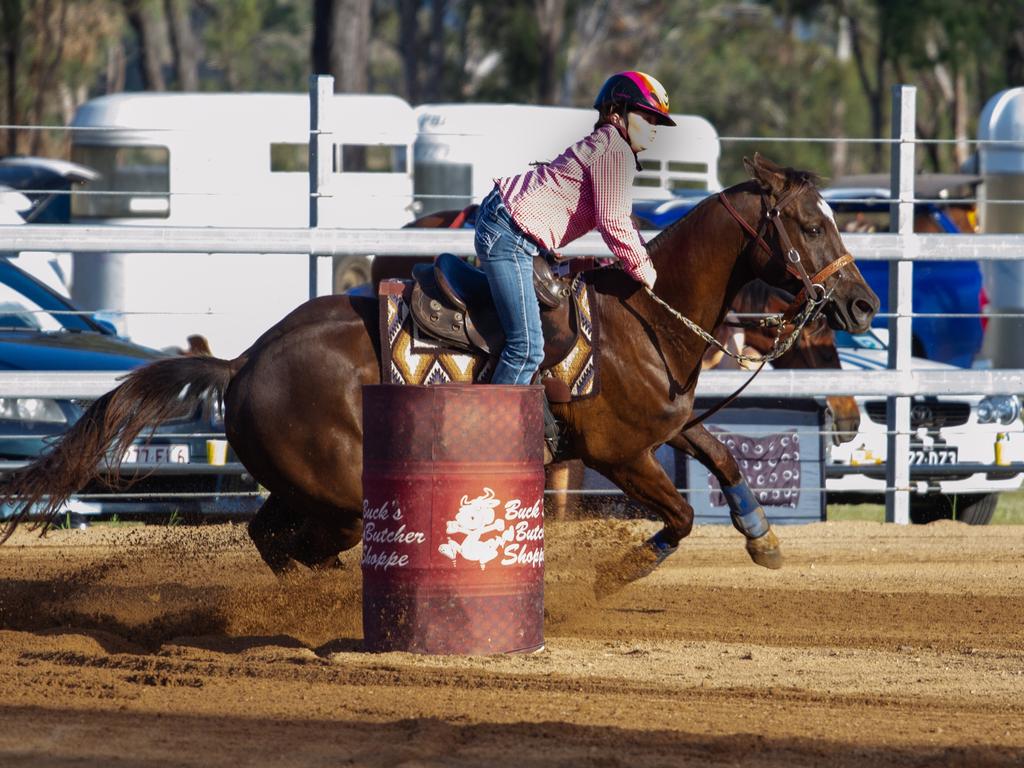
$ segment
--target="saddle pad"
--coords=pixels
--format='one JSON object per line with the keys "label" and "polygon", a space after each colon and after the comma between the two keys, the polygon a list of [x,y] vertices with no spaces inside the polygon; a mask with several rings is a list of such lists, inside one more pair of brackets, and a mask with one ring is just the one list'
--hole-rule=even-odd
{"label": "saddle pad", "polygon": [[[494,360],[482,354],[477,355],[447,347],[443,342],[421,335],[412,318],[409,304],[412,288],[411,281],[387,280],[380,283],[380,323],[382,383],[425,385],[448,383],[481,383],[489,381],[494,367]],[[580,326],[576,344],[567,356],[548,372],[567,385],[574,401],[598,394],[597,359],[597,327],[591,312],[590,290],[585,281],[578,276],[571,286]]]}

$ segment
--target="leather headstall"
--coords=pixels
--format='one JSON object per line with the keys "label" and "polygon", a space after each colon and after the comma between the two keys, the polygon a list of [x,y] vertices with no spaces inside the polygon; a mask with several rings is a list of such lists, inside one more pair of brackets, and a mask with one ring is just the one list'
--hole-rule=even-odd
{"label": "leather headstall", "polygon": [[804,302],[806,297],[813,296],[820,301],[825,295],[824,281],[853,261],[851,253],[845,252],[813,275],[809,277],[799,252],[793,245],[782,221],[781,212],[808,187],[806,182],[797,186],[779,200],[774,205],[770,205],[767,197],[762,195],[765,211],[759,230],[755,230],[739,213],[723,193],[718,193],[718,198],[725,208],[762,249],[774,257],[775,252],[764,238],[764,230],[769,223],[774,226],[783,252],[787,271],[802,282],[804,286],[794,299],[789,309],[783,314],[787,317],[791,317]]}

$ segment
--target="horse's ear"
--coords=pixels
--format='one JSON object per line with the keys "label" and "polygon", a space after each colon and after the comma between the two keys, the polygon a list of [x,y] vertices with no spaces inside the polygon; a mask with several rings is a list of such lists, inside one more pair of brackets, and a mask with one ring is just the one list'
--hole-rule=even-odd
{"label": "horse's ear", "polygon": [[768,193],[780,194],[785,186],[787,177],[784,169],[762,156],[759,152],[755,152],[753,159],[743,158],[744,166],[752,178],[760,183],[763,190]]}

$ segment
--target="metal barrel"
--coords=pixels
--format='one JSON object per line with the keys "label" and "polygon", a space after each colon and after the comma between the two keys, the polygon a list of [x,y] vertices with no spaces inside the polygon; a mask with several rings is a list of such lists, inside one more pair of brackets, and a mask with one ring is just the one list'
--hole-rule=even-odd
{"label": "metal barrel", "polygon": [[449,654],[484,654],[533,651],[543,647],[544,499],[542,386],[456,385],[413,386],[384,384],[363,386],[363,612],[364,644],[367,650]]}

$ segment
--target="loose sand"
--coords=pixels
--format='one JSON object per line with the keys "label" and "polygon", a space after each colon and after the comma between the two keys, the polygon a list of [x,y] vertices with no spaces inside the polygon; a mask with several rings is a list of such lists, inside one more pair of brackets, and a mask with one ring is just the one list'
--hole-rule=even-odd
{"label": "loose sand", "polygon": [[22,531],[0,549],[0,760],[2,766],[431,766],[561,766],[1024,765],[1024,527],[969,527],[950,522],[910,528],[868,523],[826,523],[781,529],[788,563],[776,573],[753,566],[731,527],[701,527],[656,574],[601,603],[591,596],[595,566],[654,529],[649,523],[585,521],[547,525],[547,650],[531,655],[492,657],[432,657],[362,653],[358,555],[348,552],[342,572],[301,575],[280,583],[263,565],[241,526],[109,528],[54,532],[43,539]]}

